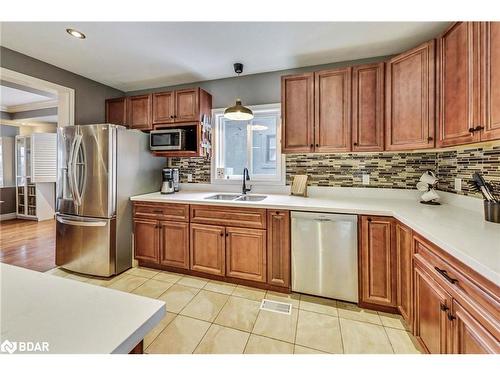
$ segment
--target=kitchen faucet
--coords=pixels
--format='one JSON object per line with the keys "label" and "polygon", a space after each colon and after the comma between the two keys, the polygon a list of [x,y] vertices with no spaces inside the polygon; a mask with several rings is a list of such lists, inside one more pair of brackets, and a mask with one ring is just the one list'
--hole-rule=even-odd
{"label": "kitchen faucet", "polygon": [[247,192],[251,191],[251,185],[248,189],[246,186],[246,181],[250,181],[249,172],[247,168],[244,168],[243,173],[243,179],[242,190],[242,194],[244,194],[244,196]]}

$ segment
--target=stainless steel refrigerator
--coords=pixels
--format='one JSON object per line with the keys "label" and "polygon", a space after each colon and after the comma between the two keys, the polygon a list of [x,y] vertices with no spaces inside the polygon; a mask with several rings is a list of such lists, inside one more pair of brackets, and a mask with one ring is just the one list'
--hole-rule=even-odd
{"label": "stainless steel refrigerator", "polygon": [[58,132],[58,157],[56,233],[56,264],[66,269],[85,274],[99,276],[109,276],[120,273],[132,266],[132,213],[130,196],[159,190],[161,185],[161,171],[166,159],[153,157],[148,147],[149,139],[148,135],[136,130],[128,130],[121,126],[106,124],[61,127]]}

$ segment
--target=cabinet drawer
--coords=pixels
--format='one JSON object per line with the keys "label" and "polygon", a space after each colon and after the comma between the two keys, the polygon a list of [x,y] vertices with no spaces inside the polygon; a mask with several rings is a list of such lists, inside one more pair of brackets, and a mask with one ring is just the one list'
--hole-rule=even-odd
{"label": "cabinet drawer", "polygon": [[476,313],[483,324],[488,325],[491,323],[490,330],[498,337],[500,327],[500,323],[498,319],[500,308],[499,288],[495,285],[482,277],[472,270],[459,262],[443,251],[421,237],[417,235],[414,238],[414,258],[426,267],[428,272],[443,285],[447,287],[451,294],[463,304]]}
{"label": "cabinet drawer", "polygon": [[152,218],[164,220],[171,220],[189,222],[189,205],[182,204],[168,203],[164,204],[153,203],[139,202],[134,204],[134,209],[133,213],[134,217],[143,218]]}
{"label": "cabinet drawer", "polygon": [[213,206],[197,205],[190,205],[190,215],[192,223],[197,223],[217,225],[225,225],[235,227],[240,227],[260,229],[266,229],[266,209],[258,209],[234,207]]}

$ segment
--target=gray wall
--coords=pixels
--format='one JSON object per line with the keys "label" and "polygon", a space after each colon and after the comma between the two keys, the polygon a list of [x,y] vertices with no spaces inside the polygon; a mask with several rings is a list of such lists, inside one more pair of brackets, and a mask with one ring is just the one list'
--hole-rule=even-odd
{"label": "gray wall", "polygon": [[[240,97],[245,105],[254,105],[276,103],[281,102],[281,76],[285,75],[353,65],[360,65],[366,63],[376,62],[389,58],[386,56],[357,60],[301,68],[263,73],[215,80],[191,83],[180,85],[165,87],[160,87],[143,90],[134,91],[125,93],[127,96],[152,92],[167,91],[175,89],[194,87],[200,87],[212,94],[213,100],[212,108],[223,108],[233,104],[236,98]],[[231,65],[228,69],[228,74],[231,73]]]}
{"label": "gray wall", "polygon": [[105,99],[122,96],[123,92],[76,74],[70,72],[52,65],[17,52],[0,46],[0,66],[4,68],[12,70],[41,79],[75,89],[75,124],[103,123],[105,119]]}
{"label": "gray wall", "polygon": [[[16,205],[15,207],[16,199],[16,188],[11,186],[9,187],[4,187],[0,188],[0,200],[5,202],[0,205],[0,214],[6,214],[11,213],[16,211]],[[19,134],[19,128],[17,127],[5,125],[0,125],[0,137],[14,137]],[[14,164],[14,155],[12,155],[10,159]],[[11,166],[14,168],[14,165]]]}

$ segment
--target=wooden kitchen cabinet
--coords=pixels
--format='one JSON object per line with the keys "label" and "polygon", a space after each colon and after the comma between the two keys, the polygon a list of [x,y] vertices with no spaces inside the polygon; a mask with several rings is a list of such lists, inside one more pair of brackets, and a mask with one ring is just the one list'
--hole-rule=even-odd
{"label": "wooden kitchen cabinet", "polygon": [[480,123],[480,110],[479,43],[479,24],[472,22],[457,22],[444,32],[438,40],[438,77],[439,81],[438,90],[439,115],[438,120],[439,135],[438,146],[443,147],[476,142],[480,140],[480,132],[477,128]]}
{"label": "wooden kitchen cabinet", "polygon": [[315,152],[343,152],[351,150],[351,76],[352,68],[349,67],[316,72],[314,78],[314,84],[315,88],[314,101],[315,108],[314,135],[315,142],[314,147]]}
{"label": "wooden kitchen cabinet", "polygon": [[157,230],[158,228],[158,223],[156,220],[140,219],[134,219],[134,257],[138,260],[157,263],[158,262],[159,246]]}
{"label": "wooden kitchen cabinet", "polygon": [[432,354],[446,354],[449,350],[449,333],[450,327],[448,314],[451,314],[451,308],[452,298],[429,274],[425,267],[416,260],[414,270],[414,291],[415,295],[414,300],[415,305],[414,308],[415,317],[414,322],[414,334],[426,350],[428,352]]}
{"label": "wooden kitchen cabinet", "polygon": [[105,100],[105,122],[110,124],[114,124],[118,125],[127,126],[127,107],[126,105],[127,101],[125,97],[109,99]]}
{"label": "wooden kitchen cabinet", "polygon": [[311,152],[314,150],[314,73],[304,73],[304,74],[285,76],[281,77],[282,128],[282,153]]}
{"label": "wooden kitchen cabinet", "polygon": [[173,123],[175,121],[174,117],[175,113],[175,95],[173,91],[167,92],[154,93],[152,97],[153,103],[152,102],[153,120],[153,124],[169,123]]}
{"label": "wooden kitchen cabinet", "polygon": [[360,303],[367,305],[374,305],[392,308],[397,307],[396,294],[396,261],[394,241],[394,219],[389,217],[369,216],[361,216],[360,272],[361,286]]}
{"label": "wooden kitchen cabinet", "polygon": [[435,48],[435,41],[430,41],[390,59],[386,64],[386,82],[385,149],[393,151],[400,150],[409,150],[433,148],[435,144],[434,136],[435,130]]}
{"label": "wooden kitchen cabinet", "polygon": [[130,129],[148,130],[152,130],[152,121],[151,117],[152,109],[152,94],[142,95],[127,97],[127,123]]}
{"label": "wooden kitchen cabinet", "polygon": [[184,122],[199,121],[199,109],[198,102],[200,93],[198,89],[186,89],[175,91],[175,111],[174,118],[176,122]]}
{"label": "wooden kitchen cabinet", "polygon": [[226,276],[231,277],[261,282],[266,282],[266,264],[267,260],[266,241],[266,231],[257,229],[240,228],[226,227],[225,231],[226,237]]}
{"label": "wooden kitchen cabinet", "polygon": [[480,125],[484,127],[480,132],[481,141],[500,139],[500,22],[481,22],[480,27],[481,57],[483,60],[481,64],[481,81],[483,85],[482,96],[484,103],[482,106],[484,117]]}
{"label": "wooden kitchen cabinet", "polygon": [[196,271],[222,276],[225,275],[225,227],[221,226],[197,224],[190,224],[190,269]]}
{"label": "wooden kitchen cabinet", "polygon": [[165,221],[159,221],[159,263],[166,266],[170,266],[185,269],[189,269],[189,223],[185,222]]}
{"label": "wooden kitchen cabinet", "polygon": [[413,296],[412,285],[413,263],[412,259],[413,255],[413,234],[411,229],[396,221],[395,227],[396,259],[396,264],[397,270],[396,274],[397,282],[397,304],[398,310],[408,325],[411,327],[413,319]]}
{"label": "wooden kitchen cabinet", "polygon": [[460,304],[454,299],[451,318],[451,329],[452,351],[453,354],[492,354],[500,352],[500,343],[481,325],[479,321]]}
{"label": "wooden kitchen cabinet", "polygon": [[267,223],[268,227],[267,236],[267,273],[267,283],[281,287],[290,288],[291,257],[290,238],[290,212],[281,210],[277,211],[272,210],[268,210],[267,215]]}
{"label": "wooden kitchen cabinet", "polygon": [[385,65],[382,61],[382,63],[353,66],[352,72],[352,150],[357,152],[368,151],[384,151],[384,73]]}

